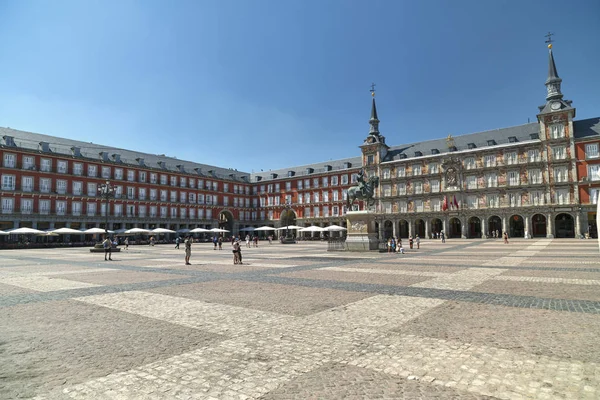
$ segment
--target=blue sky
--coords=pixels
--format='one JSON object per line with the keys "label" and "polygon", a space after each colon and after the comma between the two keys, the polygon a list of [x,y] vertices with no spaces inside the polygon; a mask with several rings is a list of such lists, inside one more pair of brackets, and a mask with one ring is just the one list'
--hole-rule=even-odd
{"label": "blue sky", "polygon": [[555,32],[554,52],[566,99],[572,99],[579,119],[600,116],[600,1],[560,1],[385,1],[321,0],[121,1],[5,0],[0,2],[0,126],[60,136],[247,171],[267,170],[356,156],[369,127],[371,81],[376,83],[380,130],[392,145],[523,124],[535,120],[537,106],[544,103],[548,56],[543,37],[549,31]]}

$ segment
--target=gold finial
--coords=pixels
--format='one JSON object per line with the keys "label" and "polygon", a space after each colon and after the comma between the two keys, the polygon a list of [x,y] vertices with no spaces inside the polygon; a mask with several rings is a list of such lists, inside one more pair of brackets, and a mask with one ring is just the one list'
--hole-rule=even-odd
{"label": "gold finial", "polygon": [[545,42],[546,43],[548,43],[548,49],[552,49],[552,41],[553,43],[552,37],[554,34],[550,32],[549,32],[544,36],[548,38],[547,39]]}
{"label": "gold finial", "polygon": [[373,83],[372,83],[370,91],[373,98],[374,96],[375,98],[375,86],[377,86]]}
{"label": "gold finial", "polygon": [[552,44],[548,44],[547,48],[548,46],[548,49],[552,49]]}

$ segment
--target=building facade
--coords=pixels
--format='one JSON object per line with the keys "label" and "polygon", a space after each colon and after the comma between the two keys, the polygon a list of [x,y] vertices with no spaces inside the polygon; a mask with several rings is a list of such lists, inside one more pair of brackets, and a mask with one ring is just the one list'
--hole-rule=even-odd
{"label": "building facade", "polygon": [[[186,229],[222,227],[236,233],[245,227],[299,225],[345,225],[347,189],[355,183],[358,171],[380,177],[375,212],[379,237],[418,235],[429,238],[443,230],[448,237],[483,238],[505,231],[512,237],[577,237],[588,234],[596,238],[595,207],[600,189],[600,118],[576,121],[572,101],[564,100],[552,50],[550,46],[546,102],[538,108],[537,123],[390,147],[380,132],[375,97],[372,102],[369,134],[360,146],[361,154],[356,157],[266,172],[250,173],[185,161],[163,155],[154,155],[0,127],[1,187],[0,231],[25,226],[39,229],[104,227],[107,212],[109,229],[152,228]],[[98,195],[98,186],[108,181],[116,187],[115,196],[106,203]]]}

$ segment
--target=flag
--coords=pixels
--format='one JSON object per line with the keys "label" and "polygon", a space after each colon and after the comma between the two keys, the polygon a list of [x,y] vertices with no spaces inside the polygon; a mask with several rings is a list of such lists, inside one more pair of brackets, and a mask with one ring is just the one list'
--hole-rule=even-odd
{"label": "flag", "polygon": [[459,208],[459,206],[455,195],[453,201],[455,208],[456,206],[457,211]]}
{"label": "flag", "polygon": [[442,207],[442,211],[446,211],[448,208],[448,201],[447,196],[445,196],[443,202]]}

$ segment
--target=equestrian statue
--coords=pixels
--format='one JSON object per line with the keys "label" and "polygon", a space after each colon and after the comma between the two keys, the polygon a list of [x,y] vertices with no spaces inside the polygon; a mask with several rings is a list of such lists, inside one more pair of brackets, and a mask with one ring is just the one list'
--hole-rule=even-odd
{"label": "equestrian statue", "polygon": [[364,200],[368,206],[372,206],[374,204],[375,200],[374,201],[375,190],[378,186],[379,182],[379,177],[375,176],[370,177],[366,182],[364,176],[364,171],[362,170],[358,173],[358,177],[357,179],[358,185],[350,187],[347,194],[347,207],[349,211],[352,204],[357,200]]}

